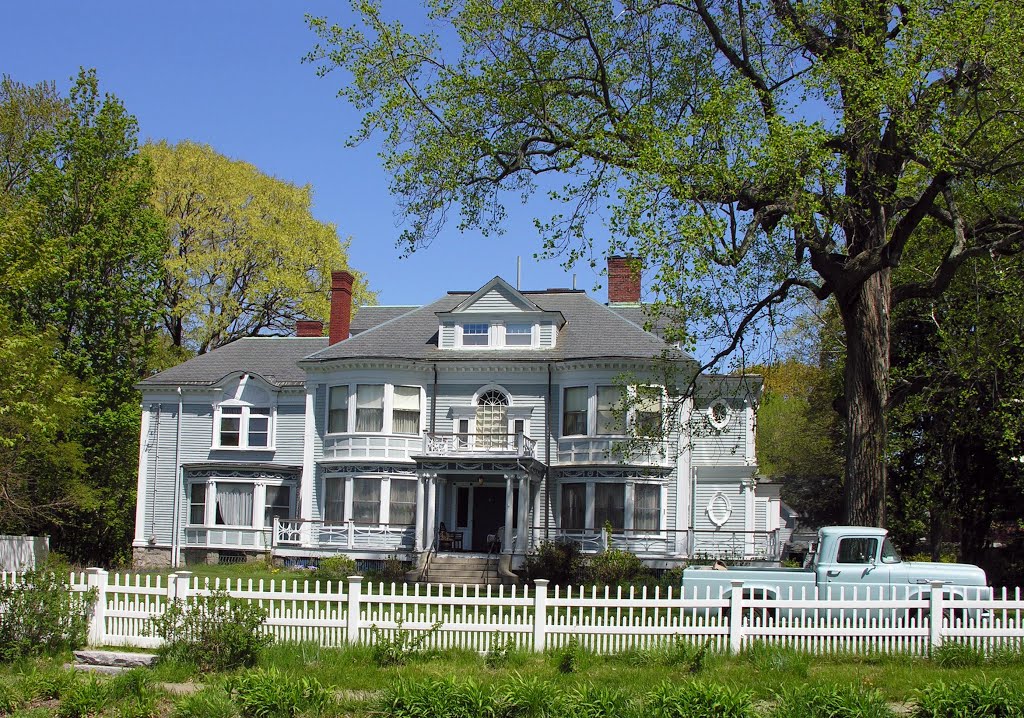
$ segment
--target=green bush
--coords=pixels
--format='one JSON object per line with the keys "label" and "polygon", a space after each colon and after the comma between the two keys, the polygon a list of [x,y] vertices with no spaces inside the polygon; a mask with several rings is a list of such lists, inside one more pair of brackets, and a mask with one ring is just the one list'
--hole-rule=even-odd
{"label": "green bush", "polygon": [[96,598],[95,591],[73,592],[66,577],[47,572],[38,571],[26,573],[20,582],[0,585],[0,662],[10,662],[19,658],[34,655],[49,654],[81,647],[86,642],[89,617]]}
{"label": "green bush", "polygon": [[109,698],[106,681],[93,675],[86,681],[78,682],[69,688],[61,698],[57,714],[58,718],[85,718],[101,713],[107,705]]}
{"label": "green bush", "polygon": [[564,712],[557,715],[578,716],[589,718],[624,718],[633,715],[632,707],[628,696],[621,691],[612,688],[584,685],[567,693],[563,700]]}
{"label": "green bush", "polygon": [[984,662],[985,656],[983,651],[967,644],[950,641],[945,643],[937,648],[932,652],[931,658],[939,667],[952,669],[961,668],[971,668],[981,666]]}
{"label": "green bush", "polygon": [[366,572],[367,579],[374,582],[395,583],[404,581],[406,572],[411,568],[407,562],[403,561],[397,556],[392,555],[387,557],[380,565],[372,570]]}
{"label": "green bush", "polygon": [[564,705],[564,696],[560,686],[534,677],[528,678],[517,676],[496,689],[496,701],[506,715],[518,718],[543,718],[554,716],[568,715]]}
{"label": "green bush", "polygon": [[165,641],[158,653],[165,659],[194,664],[201,670],[227,670],[255,665],[264,648],[273,642],[273,636],[263,632],[263,625],[268,613],[262,608],[246,601],[231,599],[225,591],[213,591],[210,595],[193,597],[188,603],[177,600],[166,608],[164,614],[154,619],[155,633]]}
{"label": "green bush", "polygon": [[577,584],[584,580],[586,573],[586,560],[582,553],[578,543],[570,541],[543,541],[535,553],[527,556],[525,566],[525,577],[530,584],[537,579],[545,579],[554,585],[565,586]]}
{"label": "green bush", "polygon": [[581,660],[584,655],[584,651],[580,648],[579,640],[575,637],[571,637],[564,647],[555,651],[555,665],[560,674],[572,674],[577,672],[581,666]]}
{"label": "green bush", "polygon": [[772,712],[773,718],[895,718],[895,715],[882,694],[876,690],[859,690],[851,686],[817,686],[803,685],[777,694],[775,707]]}
{"label": "green bush", "polygon": [[342,582],[346,582],[348,577],[358,573],[355,561],[347,556],[340,555],[319,559],[318,567],[315,574],[317,578],[323,581]]}
{"label": "green bush", "polygon": [[425,652],[423,648],[424,643],[444,625],[441,621],[434,623],[430,629],[419,633],[415,633],[403,627],[403,620],[400,615],[396,620],[396,627],[390,637],[384,629],[379,629],[374,623],[371,627],[373,642],[373,660],[379,667],[386,667],[403,665],[413,658],[421,656]]}
{"label": "green bush", "polygon": [[918,693],[913,718],[1021,718],[1024,714],[1024,696],[1019,688],[1007,684],[999,680],[985,681],[983,679],[977,682],[968,681],[951,685],[940,681],[926,687]]}
{"label": "green bush", "polygon": [[505,634],[500,631],[496,631],[491,637],[487,653],[485,655],[485,664],[490,668],[503,668],[510,664],[518,654],[515,637],[510,634]]}
{"label": "green bush", "polygon": [[755,718],[756,714],[754,710],[748,693],[718,684],[694,681],[676,685],[663,684],[647,697],[641,714],[647,718]]}
{"label": "green bush", "polygon": [[589,560],[586,573],[587,583],[603,586],[627,586],[637,584],[655,583],[652,571],[633,553],[613,548],[591,556]]}
{"label": "green bush", "polygon": [[0,682],[0,715],[9,715],[17,710],[23,705],[25,697],[19,687],[5,682]]}
{"label": "green bush", "polygon": [[293,718],[299,714],[320,715],[333,703],[333,696],[316,678],[308,677],[297,678],[285,675],[272,667],[244,672],[230,679],[226,686],[241,715],[245,718]]}

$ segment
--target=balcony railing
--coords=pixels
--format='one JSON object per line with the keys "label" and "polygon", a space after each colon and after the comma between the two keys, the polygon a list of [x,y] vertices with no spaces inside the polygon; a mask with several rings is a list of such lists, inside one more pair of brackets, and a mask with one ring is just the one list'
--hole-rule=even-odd
{"label": "balcony railing", "polygon": [[[656,530],[649,531],[633,530],[613,530],[610,535],[601,529],[556,529],[552,539],[556,541],[570,541],[579,544],[583,553],[596,553],[612,548],[628,551],[635,554],[648,557],[676,554],[681,551],[686,557],[710,561],[718,559],[731,561],[744,560],[757,560],[776,561],[780,559],[782,547],[778,530],[768,531]],[[530,549],[535,548],[535,542],[531,541]]]}
{"label": "balcony railing", "polygon": [[406,524],[342,522],[331,523],[320,520],[284,519],[276,519],[272,533],[273,548],[304,548],[325,549],[409,551],[414,549],[415,526]]}
{"label": "balcony railing", "polygon": [[481,433],[427,433],[424,439],[424,454],[430,456],[483,455],[501,455],[525,458],[536,458],[537,441],[521,433],[509,434]]}

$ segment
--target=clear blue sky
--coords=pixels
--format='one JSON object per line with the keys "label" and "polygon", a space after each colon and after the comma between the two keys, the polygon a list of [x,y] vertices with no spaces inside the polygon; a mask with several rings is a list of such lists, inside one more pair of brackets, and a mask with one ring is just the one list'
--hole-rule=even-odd
{"label": "clear blue sky", "polygon": [[[2,11],[4,29],[0,52],[0,72],[26,84],[53,79],[64,92],[80,66],[96,67],[102,90],[118,96],[139,122],[141,139],[191,140],[208,144],[223,154],[250,162],[268,174],[313,187],[316,217],[337,225],[340,236],[351,236],[350,264],[367,275],[382,304],[423,304],[451,289],[476,289],[496,274],[515,284],[516,256],[523,256],[523,289],[571,286],[573,278],[555,261],[536,262],[531,256],[541,248],[531,221],[538,209],[511,207],[506,235],[490,239],[448,227],[432,246],[407,259],[398,258],[395,205],[376,154],[379,143],[348,149],[343,143],[358,125],[359,116],[335,94],[344,76],[340,72],[318,79],[313,67],[300,61],[316,40],[303,21],[306,12],[343,23],[353,19],[347,2],[321,2],[178,0],[171,2],[8,0]],[[602,279],[587,266],[575,267],[578,287],[589,290]],[[388,0],[389,11],[399,14],[407,1],[414,18],[420,16],[414,0]],[[605,301],[603,290],[594,297]]]}

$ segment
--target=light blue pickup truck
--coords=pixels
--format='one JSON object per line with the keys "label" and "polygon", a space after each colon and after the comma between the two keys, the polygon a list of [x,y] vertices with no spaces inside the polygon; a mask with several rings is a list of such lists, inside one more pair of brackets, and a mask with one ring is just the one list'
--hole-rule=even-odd
{"label": "light blue pickup truck", "polygon": [[912,598],[930,595],[932,582],[939,581],[944,585],[944,598],[953,599],[990,599],[993,591],[987,585],[985,572],[977,566],[965,564],[903,561],[883,529],[852,526],[830,526],[820,530],[807,565],[803,568],[776,568],[742,567],[732,568],[688,567],[683,571],[682,585],[686,594],[731,595],[734,580],[742,580],[744,598],[762,599],[847,597],[882,598]]}

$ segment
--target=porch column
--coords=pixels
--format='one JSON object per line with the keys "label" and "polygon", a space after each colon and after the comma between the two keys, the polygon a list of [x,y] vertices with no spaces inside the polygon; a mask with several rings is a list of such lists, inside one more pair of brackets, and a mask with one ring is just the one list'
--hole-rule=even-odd
{"label": "porch column", "polygon": [[433,545],[434,539],[436,535],[436,509],[437,503],[436,499],[437,489],[437,478],[435,474],[428,479],[427,492],[427,509],[425,525],[426,532],[425,545],[429,547]]}
{"label": "porch column", "polygon": [[531,483],[532,503],[532,518],[531,522],[534,527],[531,532],[534,546],[538,545],[541,539],[540,532],[540,527],[543,522],[542,505],[540,500],[541,496],[541,482]]}
{"label": "porch column", "polygon": [[752,477],[743,480],[744,502],[745,515],[744,519],[745,527],[745,533],[744,550],[747,556],[753,556],[755,551],[756,508],[755,507],[755,495],[756,479]]}
{"label": "porch column", "polygon": [[315,385],[311,385],[306,388],[304,415],[303,459],[302,472],[298,485],[299,517],[302,521],[300,531],[300,542],[303,547],[311,547],[313,538],[310,523],[313,518],[313,485],[316,475],[315,452],[316,431],[315,410]]}
{"label": "porch column", "polygon": [[511,553],[514,547],[511,545],[513,526],[513,477],[510,473],[505,475],[506,485],[506,501],[505,510],[504,533],[502,537],[502,553]]}
{"label": "porch column", "polygon": [[416,500],[415,548],[416,553],[423,551],[424,525],[425,516],[424,495],[424,482],[427,480],[425,475],[417,473]]}
{"label": "porch column", "polygon": [[528,516],[529,498],[530,488],[528,474],[522,473],[519,478],[518,525],[519,529],[515,548],[515,552],[519,554],[525,554],[527,549],[527,540],[529,528]]}

